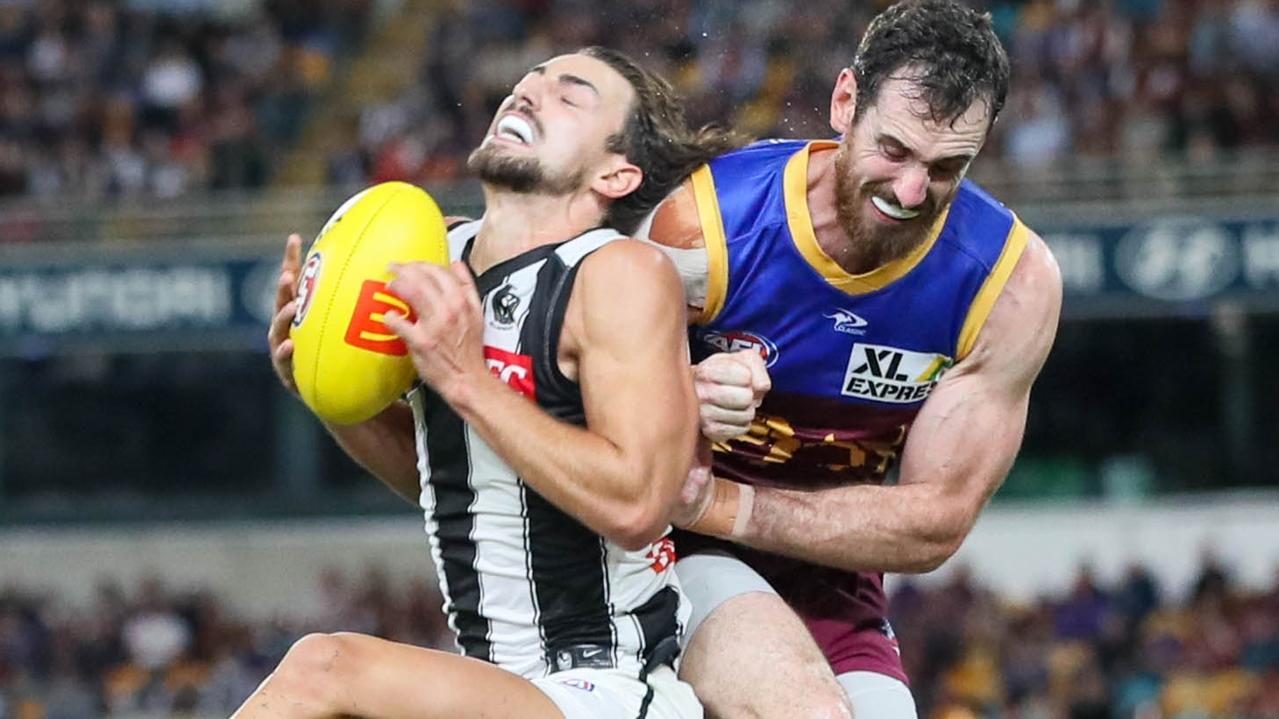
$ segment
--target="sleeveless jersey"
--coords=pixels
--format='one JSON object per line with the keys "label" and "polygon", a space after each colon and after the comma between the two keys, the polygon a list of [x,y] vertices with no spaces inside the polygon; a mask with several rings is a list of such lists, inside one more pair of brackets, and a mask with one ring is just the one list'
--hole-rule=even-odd
{"label": "sleeveless jersey", "polygon": [[[772,386],[748,435],[716,447],[715,470],[719,475],[754,484],[809,490],[854,483],[882,483],[898,457],[914,418],[944,372],[967,354],[1026,243],[1027,231],[1014,215],[972,182],[963,181],[949,210],[937,220],[924,242],[906,257],[862,275],[845,273],[818,245],[807,206],[808,157],[814,146],[834,147],[834,142],[764,141],[717,158],[693,174],[692,183],[708,254],[708,281],[703,312],[691,334],[694,357],[747,348],[758,349],[768,365]],[[743,552],[803,616],[838,673],[865,669],[905,679],[888,623],[881,575],[848,573],[788,559]]]}
{"label": "sleeveless jersey", "polygon": [[[468,424],[424,384],[409,395],[415,418],[422,509],[448,618],[464,654],[492,662],[532,680],[552,672],[552,658],[574,656],[592,666],[613,666],[638,673],[657,642],[678,635],[690,611],[675,579],[673,545],[667,537],[641,551],[627,551],[597,534],[535,493]],[[494,266],[476,278],[484,315],[484,352],[490,371],[553,416],[578,425],[585,425],[579,386],[561,373],[556,362],[561,327],[580,260],[621,235],[601,228],[560,244],[538,247]],[[466,259],[481,222],[460,224],[448,233],[451,260]]]}

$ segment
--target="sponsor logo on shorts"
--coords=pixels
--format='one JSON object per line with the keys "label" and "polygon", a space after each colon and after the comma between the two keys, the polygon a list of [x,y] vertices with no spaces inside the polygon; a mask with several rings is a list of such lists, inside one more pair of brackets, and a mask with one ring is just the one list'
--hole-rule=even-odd
{"label": "sponsor logo on shorts", "polygon": [[703,340],[721,352],[734,352],[750,349],[757,351],[764,360],[767,367],[771,367],[776,362],[778,355],[778,350],[774,342],[758,334],[747,331],[711,331],[703,335]]}
{"label": "sponsor logo on shorts", "polygon": [[849,310],[838,308],[831,313],[822,315],[826,318],[833,320],[833,329],[837,332],[855,335],[864,335],[866,331],[864,328],[870,323],[867,320]]}
{"label": "sponsor logo on shorts", "polygon": [[532,366],[532,356],[512,353],[495,347],[484,346],[484,354],[486,365],[491,373],[498,377],[501,381],[530,399],[535,398],[535,379]]}
{"label": "sponsor logo on shorts", "polygon": [[906,404],[919,402],[927,398],[945,371],[953,364],[953,360],[945,355],[912,351],[891,347],[856,342],[852,350],[843,383],[842,394],[892,404]]}
{"label": "sponsor logo on shorts", "polygon": [[646,555],[651,562],[650,568],[657,574],[661,574],[674,564],[677,558],[676,549],[673,540],[668,537],[664,537],[652,545]]}
{"label": "sponsor logo on shorts", "polygon": [[578,678],[567,678],[559,680],[562,685],[589,692],[593,692],[596,686],[591,682],[587,680]]}
{"label": "sponsor logo on shorts", "polygon": [[410,321],[415,321],[415,315],[404,301],[387,290],[385,282],[367,279],[363,284],[343,340],[349,345],[372,352],[395,356],[407,355],[407,345],[384,324],[385,313],[392,309]]}
{"label": "sponsor logo on shorts", "polygon": [[313,301],[322,265],[322,254],[317,252],[308,258],[302,269],[296,292],[296,303],[295,315],[292,322],[293,326],[297,327],[301,325]]}

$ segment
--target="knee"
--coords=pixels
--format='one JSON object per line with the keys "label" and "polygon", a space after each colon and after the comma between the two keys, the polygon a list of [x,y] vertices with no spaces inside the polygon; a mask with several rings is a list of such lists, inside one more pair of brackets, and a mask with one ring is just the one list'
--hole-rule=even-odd
{"label": "knee", "polygon": [[287,669],[288,673],[308,676],[321,676],[334,673],[340,669],[344,659],[349,654],[348,641],[340,634],[311,633],[294,642],[281,663],[281,669]]}
{"label": "knee", "polygon": [[350,640],[341,634],[312,633],[303,637],[293,644],[269,679],[268,684],[272,685],[275,691],[286,694],[298,701],[308,705],[326,705],[332,697],[332,689],[341,684],[353,663],[351,659],[352,649]]}

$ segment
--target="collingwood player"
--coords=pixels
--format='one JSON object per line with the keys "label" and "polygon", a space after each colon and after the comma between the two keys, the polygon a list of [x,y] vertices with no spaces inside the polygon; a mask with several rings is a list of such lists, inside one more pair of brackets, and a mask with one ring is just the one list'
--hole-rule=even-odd
{"label": "collingwood player", "polygon": [[[420,502],[449,617],[464,657],[355,634],[312,635],[299,640],[236,717],[701,717],[702,711],[690,687],[677,679],[672,665],[688,610],[675,576],[667,521],[688,471],[697,433],[697,408],[689,367],[682,287],[674,267],[658,249],[618,234],[632,229],[689,171],[733,143],[728,134],[689,131],[668,85],[614,51],[591,48],[537,65],[514,88],[468,163],[484,182],[485,214],[449,230],[452,266],[400,265],[389,288],[412,306],[416,321],[388,314],[385,324],[406,342],[423,383],[409,397],[363,425],[329,428],[347,452],[395,490]],[[291,343],[286,339],[299,246],[296,236],[289,241],[270,340],[277,372],[291,388]]]}

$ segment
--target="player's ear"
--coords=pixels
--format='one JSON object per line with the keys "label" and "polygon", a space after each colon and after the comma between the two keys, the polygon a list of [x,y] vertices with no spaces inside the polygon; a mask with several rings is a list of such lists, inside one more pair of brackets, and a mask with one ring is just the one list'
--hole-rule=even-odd
{"label": "player's ear", "polygon": [[836,81],[832,94],[830,112],[830,125],[837,134],[846,134],[851,131],[856,105],[857,82],[854,73],[851,68],[844,68],[840,73]]}
{"label": "player's ear", "polygon": [[639,187],[643,179],[643,171],[620,154],[612,154],[606,162],[602,172],[592,184],[592,189],[602,195],[611,199],[616,199],[628,195]]}

